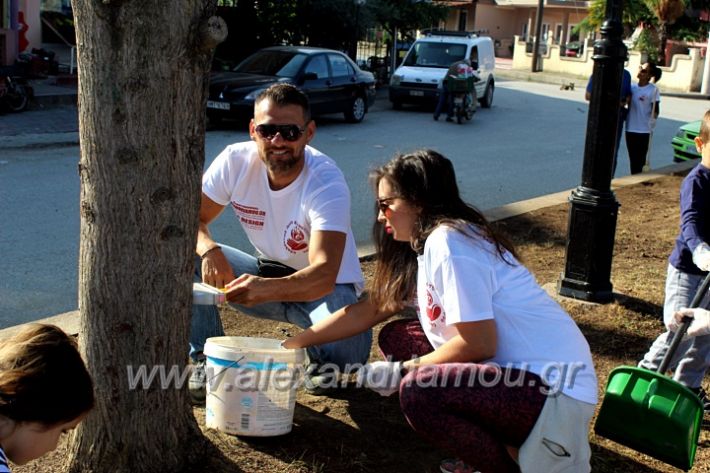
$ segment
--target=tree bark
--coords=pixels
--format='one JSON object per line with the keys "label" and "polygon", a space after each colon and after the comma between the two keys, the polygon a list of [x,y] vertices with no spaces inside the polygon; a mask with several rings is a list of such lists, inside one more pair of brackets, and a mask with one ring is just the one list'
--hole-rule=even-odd
{"label": "tree bark", "polygon": [[658,66],[666,66],[666,51],[665,51],[667,43],[667,25],[664,21],[659,21],[658,30],[659,41],[658,58]]}
{"label": "tree bark", "polygon": [[148,388],[129,389],[129,369],[135,374],[143,365],[149,370],[162,366],[166,373],[174,366],[182,373],[187,361],[192,278],[200,194],[200,181],[204,160],[204,116],[207,86],[213,48],[226,36],[226,25],[214,15],[215,0],[105,0],[101,1],[73,0],[78,49],[81,207],[80,211],[79,302],[82,326],[79,343],[95,382],[97,406],[73,434],[66,469],[72,472],[174,472],[183,469],[194,445],[202,438],[189,405],[186,387],[161,386],[159,375]]}

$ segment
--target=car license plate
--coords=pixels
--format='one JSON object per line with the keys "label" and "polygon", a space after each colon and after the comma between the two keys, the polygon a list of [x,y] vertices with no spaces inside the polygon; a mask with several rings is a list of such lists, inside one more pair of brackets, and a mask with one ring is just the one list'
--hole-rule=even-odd
{"label": "car license plate", "polygon": [[230,104],[228,103],[212,101],[207,101],[207,108],[219,109],[224,110],[229,110],[230,108]]}
{"label": "car license plate", "polygon": [[409,94],[412,96],[423,96],[424,94],[424,92],[422,91],[409,91]]}

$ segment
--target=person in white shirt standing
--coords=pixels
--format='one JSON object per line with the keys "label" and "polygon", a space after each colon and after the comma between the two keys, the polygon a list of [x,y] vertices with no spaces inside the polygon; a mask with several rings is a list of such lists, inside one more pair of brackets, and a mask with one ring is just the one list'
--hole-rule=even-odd
{"label": "person in white shirt standing", "polygon": [[642,172],[648,150],[653,129],[657,118],[660,112],[660,96],[658,88],[653,84],[660,79],[661,71],[654,63],[647,62],[640,67],[637,77],[639,82],[631,86],[631,100],[627,117],[625,138],[629,157],[631,174],[637,174]]}
{"label": "person in white shirt standing", "polygon": [[[204,174],[196,251],[196,279],[218,288],[225,288],[227,301],[240,311],[253,316],[287,322],[306,328],[344,306],[356,302],[364,284],[350,222],[350,194],[343,175],[331,159],[308,145],[315,135],[316,125],[311,119],[308,99],[300,90],[290,84],[276,84],[265,90],[256,98],[254,116],[249,125],[251,141],[230,145],[217,157]],[[190,355],[195,366],[188,385],[194,403],[204,402],[206,381],[202,351],[207,338],[224,334],[219,314],[215,306],[195,305],[193,309],[190,343]],[[314,366],[342,368],[349,363],[363,363],[368,359],[372,332],[366,332],[345,340],[309,348],[309,357]],[[255,257],[240,250],[215,242],[207,227],[227,206],[231,207],[259,256]],[[319,387],[306,385],[315,391]]]}

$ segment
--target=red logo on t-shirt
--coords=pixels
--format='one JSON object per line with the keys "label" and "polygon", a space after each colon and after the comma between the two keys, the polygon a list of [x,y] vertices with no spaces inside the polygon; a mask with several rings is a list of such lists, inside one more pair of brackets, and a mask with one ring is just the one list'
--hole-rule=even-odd
{"label": "red logo on t-shirt", "polygon": [[427,305],[426,312],[427,316],[431,321],[435,321],[441,315],[442,311],[441,307],[433,302],[433,297],[427,289]]}
{"label": "red logo on t-shirt", "polygon": [[305,229],[295,221],[291,221],[287,226],[284,235],[284,245],[292,253],[302,252],[308,249],[308,243]]}

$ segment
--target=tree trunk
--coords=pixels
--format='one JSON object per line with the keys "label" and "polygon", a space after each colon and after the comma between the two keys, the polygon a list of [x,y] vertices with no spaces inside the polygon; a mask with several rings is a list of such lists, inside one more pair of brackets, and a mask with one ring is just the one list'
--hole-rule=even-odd
{"label": "tree trunk", "polygon": [[149,374],[154,367],[163,367],[166,373],[175,366],[183,373],[187,358],[192,276],[200,194],[200,181],[204,160],[204,124],[206,91],[213,48],[226,36],[226,25],[213,15],[215,0],[128,1],[124,0],[73,0],[78,49],[81,206],[80,210],[79,304],[82,327],[79,343],[95,382],[97,406],[73,434],[67,469],[72,472],[169,472],[182,470],[195,442],[202,438],[189,406],[186,387],[161,386],[159,374],[150,387],[130,389],[128,376],[145,366]]}
{"label": "tree trunk", "polygon": [[665,51],[667,42],[667,25],[664,21],[659,21],[658,28],[659,45],[658,54],[658,66],[666,66],[666,55]]}

